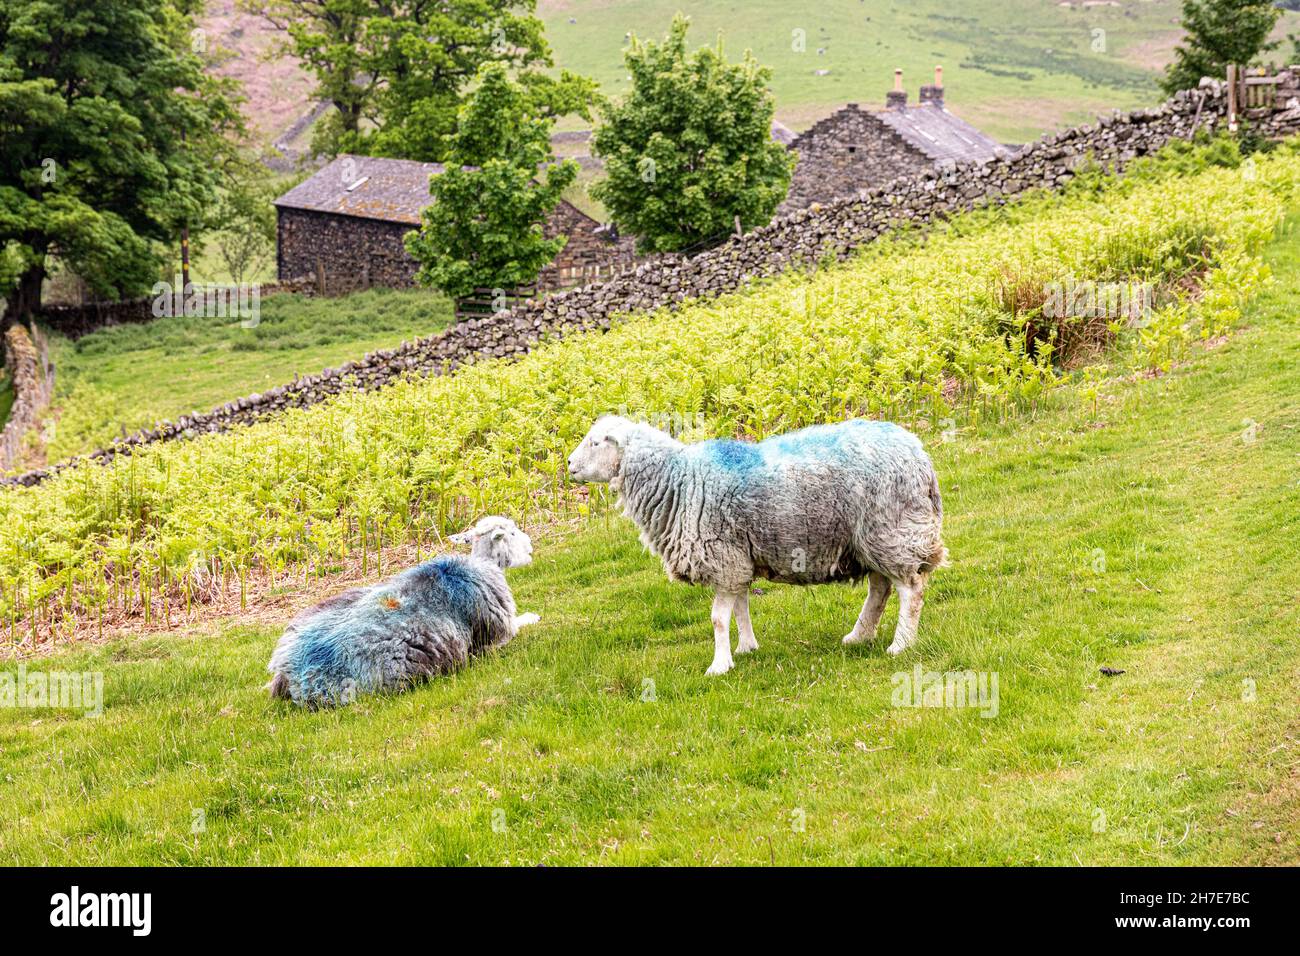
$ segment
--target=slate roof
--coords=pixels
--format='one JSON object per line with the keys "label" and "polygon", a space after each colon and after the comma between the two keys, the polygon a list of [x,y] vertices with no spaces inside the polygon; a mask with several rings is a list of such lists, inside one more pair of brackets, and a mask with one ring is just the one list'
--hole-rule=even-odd
{"label": "slate roof", "polygon": [[309,178],[273,201],[276,206],[317,211],[419,226],[421,210],[430,204],[429,177],[443,170],[441,164],[343,154],[324,166]]}
{"label": "slate roof", "polygon": [[894,130],[907,142],[937,162],[952,161],[986,161],[1009,152],[1001,144],[944,109],[933,105],[916,105],[878,111],[870,114]]}
{"label": "slate roof", "polygon": [[797,137],[794,131],[780,122],[774,119],[770,125],[770,134],[772,139],[777,142],[788,147],[792,144]]}

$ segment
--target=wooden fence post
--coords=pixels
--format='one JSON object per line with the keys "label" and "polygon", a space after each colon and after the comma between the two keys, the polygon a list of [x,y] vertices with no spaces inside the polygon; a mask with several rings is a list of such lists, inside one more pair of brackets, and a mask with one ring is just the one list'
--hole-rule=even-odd
{"label": "wooden fence post", "polygon": [[1228,64],[1227,69],[1228,97],[1228,128],[1230,133],[1236,133],[1238,127],[1237,116],[1238,72],[1237,64]]}

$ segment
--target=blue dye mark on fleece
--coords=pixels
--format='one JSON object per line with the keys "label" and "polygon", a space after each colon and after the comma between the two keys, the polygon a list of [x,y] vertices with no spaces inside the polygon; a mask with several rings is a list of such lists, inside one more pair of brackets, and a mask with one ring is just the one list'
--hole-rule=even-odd
{"label": "blue dye mark on fleece", "polygon": [[479,594],[474,568],[456,556],[444,556],[422,563],[395,576],[392,580],[328,604],[299,626],[298,637],[286,661],[290,676],[298,683],[305,699],[337,701],[344,687],[352,681],[359,692],[377,689],[382,679],[374,649],[417,624],[420,618],[449,615],[455,620],[470,620]]}
{"label": "blue dye mark on fleece", "polygon": [[753,443],[724,439],[701,442],[689,449],[711,465],[736,476],[747,474],[761,468],[778,466],[784,461],[808,461],[838,462],[850,457],[860,460],[862,443],[867,442],[876,447],[914,447],[917,441],[911,433],[894,424],[863,419],[853,419],[841,423],[813,426]]}
{"label": "blue dye mark on fleece", "polygon": [[446,602],[439,601],[437,606],[440,611],[444,607],[463,620],[467,619],[474,608],[479,592],[474,570],[464,561],[455,557],[442,556],[420,564],[399,576],[399,582],[408,576],[420,591],[431,596],[437,594]]}
{"label": "blue dye mark on fleece", "polygon": [[915,439],[908,431],[894,424],[863,419],[852,419],[841,423],[813,426],[765,440],[758,445],[766,460],[774,462],[786,458],[836,460],[851,444],[858,449],[864,441],[876,446],[915,444]]}
{"label": "blue dye mark on fleece", "polygon": [[762,462],[762,457],[755,444],[726,439],[704,441],[699,447],[699,452],[709,463],[729,472],[744,472],[760,466]]}
{"label": "blue dye mark on fleece", "polygon": [[311,629],[305,633],[301,645],[301,653],[297,669],[303,672],[312,671],[330,671],[339,664],[340,648],[337,642],[338,636],[328,624],[324,627]]}

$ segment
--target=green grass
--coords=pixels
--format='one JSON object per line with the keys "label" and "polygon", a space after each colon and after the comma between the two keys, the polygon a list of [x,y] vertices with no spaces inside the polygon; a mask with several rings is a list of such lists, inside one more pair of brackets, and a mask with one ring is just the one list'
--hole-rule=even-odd
{"label": "green grass", "polygon": [[[668,583],[625,519],[600,516],[574,534],[541,537],[534,566],[511,573],[519,605],[544,619],[503,651],[421,689],[312,715],[268,700],[259,689],[279,627],[226,621],[177,635],[137,637],[49,656],[30,668],[103,671],[107,706],[98,719],[54,711],[0,710],[0,860],[16,863],[675,863],[1188,864],[1298,862],[1295,684],[1300,677],[1300,574],[1294,558],[1300,511],[1300,232],[1289,227],[1268,253],[1279,281],[1252,306],[1245,331],[1164,376],[1107,381],[1096,400],[1072,389],[1055,393],[1034,417],[963,430],[931,446],[942,480],[953,566],[935,575],[916,648],[895,660],[878,644],[846,650],[840,643],[864,596],[860,588],[767,586],[751,602],[761,649],[721,679],[703,676],[711,654],[706,591]],[[891,676],[914,668],[989,671],[999,676],[999,712],[891,707]],[[1103,663],[1126,671],[1110,679],[1097,673]],[[195,810],[205,813],[205,830],[192,833]]]}
{"label": "green grass", "polygon": [[117,435],[195,411],[205,412],[228,401],[360,357],[365,353],[438,332],[453,321],[449,301],[427,290],[374,290],[342,298],[318,299],[295,295],[273,295],[261,301],[260,324],[244,329],[238,319],[162,318],[146,324],[121,326],[96,332],[74,342],[53,334],[51,340],[58,384],[53,406],[57,424],[48,454],[51,461],[104,446]]}
{"label": "green grass", "polygon": [[[612,5],[605,0],[543,0],[539,6],[558,65],[595,77],[609,96],[621,93],[628,86],[620,52],[628,30],[643,38],[662,38],[675,11],[691,14],[693,43],[712,44],[720,30],[732,59],[751,47],[760,62],[771,67],[779,118],[800,129],[847,102],[881,107],[895,67],[901,67],[913,103],[920,83],[930,82],[934,65],[943,64],[949,109],[1005,142],[1027,142],[1045,130],[1091,121],[1097,112],[1149,104],[1163,99],[1155,83],[1178,38],[1181,0],[1122,0],[1119,7],[1061,8],[1055,0],[855,0],[829,0],[802,6],[776,0],[631,0]],[[1278,27],[1278,38],[1295,30],[1300,18],[1288,12]],[[806,51],[793,50],[793,30],[805,31]]]}

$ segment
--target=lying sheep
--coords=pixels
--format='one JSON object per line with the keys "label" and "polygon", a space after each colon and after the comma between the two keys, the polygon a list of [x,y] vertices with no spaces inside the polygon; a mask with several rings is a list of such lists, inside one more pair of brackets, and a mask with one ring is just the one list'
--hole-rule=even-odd
{"label": "lying sheep", "polygon": [[402,690],[431,676],[460,668],[471,656],[508,643],[521,627],[539,621],[536,614],[519,615],[502,569],[530,564],[532,549],[530,538],[508,518],[489,516],[467,531],[451,536],[453,542],[472,545],[471,557],[439,556],[373,586],[353,589],[325,601],[297,616],[287,627],[272,656],[268,669],[274,674],[267,687],[271,695],[310,707],[348,704],[360,693]]}
{"label": "lying sheep", "polygon": [[872,639],[892,587],[900,593],[901,612],[889,654],[899,654],[915,641],[927,578],[947,557],[941,541],[942,508],[938,482],[931,462],[915,435],[893,424],[862,420],[809,428],[755,443],[716,439],[687,446],[658,430],[614,415],[600,418],[569,458],[569,473],[575,480],[609,482],[617,489],[624,512],[639,526],[643,543],[662,559],[670,579],[714,586],[712,616],[716,653],[707,674],[723,674],[734,666],[728,637],[733,613],[740,633],[736,654],[758,649],[748,612],[748,594],[754,578],[799,584],[869,579],[869,592],[858,621],[842,642],[850,645]]}

